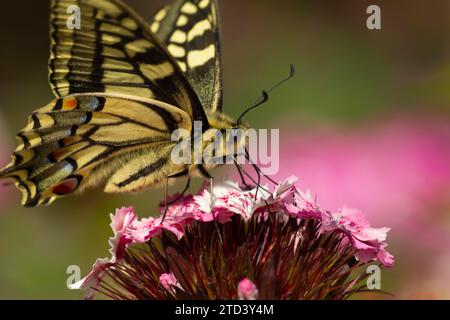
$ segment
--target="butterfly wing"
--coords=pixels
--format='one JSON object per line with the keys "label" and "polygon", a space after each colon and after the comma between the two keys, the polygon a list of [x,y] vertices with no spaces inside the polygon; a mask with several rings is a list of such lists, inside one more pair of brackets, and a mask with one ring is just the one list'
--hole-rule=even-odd
{"label": "butterfly wing", "polygon": [[222,73],[218,6],[216,0],[177,0],[172,4],[164,8],[157,13],[151,26],[151,30],[165,43],[168,50],[178,63],[180,67],[185,73],[190,83],[196,92],[204,108],[213,111],[221,111],[223,95],[222,86]]}
{"label": "butterfly wing", "polygon": [[[148,27],[138,15],[119,0],[53,0],[51,6],[51,15],[50,20],[51,54],[49,64],[49,80],[53,91],[57,97],[63,97],[70,94],[94,92],[115,93],[154,99],[179,107],[189,114],[193,120],[198,120],[207,125],[206,118],[197,95],[175,61],[150,31]],[[79,18],[80,28],[69,28],[69,22]]]}
{"label": "butterfly wing", "polygon": [[79,94],[57,99],[30,115],[28,126],[17,135],[21,143],[14,153],[12,162],[0,172],[0,177],[14,179],[23,196],[22,205],[29,207],[49,203],[58,197],[73,193],[94,185],[105,184],[105,192],[134,192],[161,182],[168,176],[184,171],[184,166],[175,165],[170,159],[170,154],[174,144],[171,140],[171,133],[175,130],[181,128],[191,131],[191,120],[189,115],[181,109],[158,101],[147,99],[134,100],[100,94]]}

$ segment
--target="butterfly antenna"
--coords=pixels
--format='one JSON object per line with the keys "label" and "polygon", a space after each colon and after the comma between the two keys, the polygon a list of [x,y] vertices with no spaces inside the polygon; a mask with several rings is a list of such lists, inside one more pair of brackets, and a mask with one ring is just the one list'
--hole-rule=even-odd
{"label": "butterfly antenna", "polygon": [[241,114],[237,121],[237,125],[239,126],[243,117],[250,111],[258,107],[268,101],[269,95],[271,92],[289,80],[294,76],[296,71],[295,69],[295,65],[291,64],[290,67],[290,71],[288,76],[278,82],[270,88],[267,90],[263,90],[262,95],[248,108]]}

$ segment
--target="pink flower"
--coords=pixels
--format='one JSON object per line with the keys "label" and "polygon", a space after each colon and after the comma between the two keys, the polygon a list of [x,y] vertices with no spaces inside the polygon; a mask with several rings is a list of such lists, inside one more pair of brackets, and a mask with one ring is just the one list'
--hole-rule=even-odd
{"label": "pink flower", "polygon": [[110,214],[111,222],[110,226],[114,233],[114,236],[109,239],[111,257],[113,264],[116,260],[120,260],[123,256],[123,253],[127,244],[133,242],[133,238],[130,237],[127,233],[128,228],[134,224],[136,219],[136,214],[133,207],[124,207],[115,211],[115,215]]}
{"label": "pink flower", "polygon": [[365,262],[377,259],[385,265],[389,267],[392,266],[393,258],[385,249],[386,245],[384,242],[386,239],[389,228],[371,228],[364,214],[358,210],[345,207],[335,213],[325,213],[323,219],[323,230],[330,231],[339,230],[345,233],[348,237],[351,243],[358,251],[356,256],[360,261]]}
{"label": "pink flower", "polygon": [[290,197],[294,194],[296,190],[295,185],[298,182],[298,178],[295,176],[291,176],[284,180],[276,186],[272,196],[274,200],[275,199],[280,200],[285,200],[285,199]]}
{"label": "pink flower", "polygon": [[[195,218],[195,214],[198,210],[192,196],[182,196],[177,202],[167,207],[167,212],[163,212],[166,210],[164,204],[160,205],[161,216],[157,218],[149,217],[151,218],[144,218],[136,223],[133,229],[129,231],[131,237],[139,242],[144,242],[157,235],[164,229],[173,233],[180,239],[184,233],[184,228],[187,222]],[[170,198],[167,202],[171,202]]]}
{"label": "pink flower", "polygon": [[174,292],[176,289],[174,288],[179,288],[180,290],[184,290],[183,289],[179,282],[176,278],[173,273],[162,273],[159,279],[161,284],[163,287],[165,289],[170,292]]}
{"label": "pink flower", "polygon": [[[215,219],[222,223],[227,222],[231,215],[238,214],[246,220],[248,220],[259,207],[261,207],[264,196],[264,191],[261,187],[256,193],[256,188],[249,191],[244,191],[239,188],[237,184],[230,182],[225,182],[227,183],[219,184],[213,188],[213,197],[210,192],[205,189],[201,194],[194,197],[200,211],[204,214],[209,214],[208,219],[204,219],[201,221],[211,221]],[[257,199],[254,198],[256,194]]]}
{"label": "pink flower", "polygon": [[68,287],[71,289],[89,288],[86,298],[91,298],[95,292],[94,289],[104,275],[106,270],[114,265],[122,259],[127,245],[131,243],[138,242],[127,232],[136,224],[136,215],[134,209],[130,207],[128,208],[124,207],[116,210],[115,215],[111,214],[111,223],[110,225],[115,235],[108,240],[110,247],[109,251],[112,256],[109,258],[97,259],[93,266],[92,270],[86,277]]}
{"label": "pink flower", "polygon": [[216,196],[214,205],[218,208],[226,209],[233,213],[241,215],[244,220],[249,220],[253,214],[256,208],[256,202],[254,198],[255,193],[249,192],[245,192],[238,189],[230,188],[222,193]]}
{"label": "pink flower", "polygon": [[258,290],[256,286],[252,281],[247,278],[246,278],[242,280],[241,280],[238,285],[238,298],[241,300],[257,300],[258,298]]}
{"label": "pink flower", "polygon": [[216,195],[213,197],[209,191],[205,189],[197,195],[193,197],[198,209],[199,210],[195,210],[194,215],[195,220],[203,222],[208,222],[213,221],[216,219],[221,222],[225,222],[228,221],[229,215],[233,214],[227,210],[223,210],[220,208],[216,207],[215,199]]}
{"label": "pink flower", "polygon": [[110,225],[112,229],[116,234],[120,234],[124,233],[129,226],[134,222],[136,218],[136,214],[133,207],[124,207],[123,208],[116,210],[116,211],[115,215],[111,214],[110,213],[111,223]]}
{"label": "pink flower", "polygon": [[73,290],[80,289],[87,289],[86,296],[85,294],[85,299],[92,299],[95,293],[95,288],[97,287],[105,273],[108,268],[112,267],[115,263],[111,263],[111,259],[106,258],[100,259],[99,257],[95,262],[89,274],[85,277],[79,281],[75,283],[67,286],[68,288]]}
{"label": "pink flower", "polygon": [[316,200],[309,191],[304,192],[298,189],[296,185],[298,178],[294,176],[292,176],[282,181],[279,185],[277,185],[272,194],[267,197],[260,202],[259,206],[264,208],[267,204],[272,211],[277,211],[281,210],[294,217],[301,218],[321,218],[321,212],[319,207],[316,202]]}
{"label": "pink flower", "polygon": [[293,200],[285,202],[285,208],[288,213],[293,216],[300,218],[321,218],[321,212],[317,204],[315,199],[309,191],[303,192],[301,190],[295,189],[293,196]]}
{"label": "pink flower", "polygon": [[356,258],[360,261],[364,263],[370,261],[379,260],[384,266],[388,267],[392,267],[394,263],[394,257],[385,249],[387,245],[388,244],[383,243],[382,242],[378,248],[374,247],[370,247],[367,249],[360,249],[356,254]]}
{"label": "pink flower", "polygon": [[147,218],[143,218],[141,221],[137,221],[133,224],[133,228],[128,229],[127,232],[130,238],[134,239],[137,242],[143,243],[152,237],[160,233],[161,229],[161,225],[157,222],[155,218],[151,217]]}
{"label": "pink flower", "polygon": [[[389,228],[372,228],[364,216],[359,210],[344,208],[335,213],[321,210],[310,193],[300,191],[294,183],[298,182],[296,177],[290,177],[275,187],[273,192],[269,192],[267,187],[261,187],[250,190],[241,190],[236,184],[228,182],[215,186],[211,193],[206,189],[201,191],[195,196],[185,196],[167,208],[167,213],[162,209],[161,215],[156,218],[151,217],[138,220],[134,208],[123,208],[116,210],[115,215],[111,215],[111,227],[115,235],[109,239],[111,258],[107,259],[98,259],[87,277],[75,284],[70,288],[78,288],[95,287],[104,275],[106,269],[111,268],[123,258],[127,246],[134,243],[144,243],[157,236],[164,230],[171,232],[180,240],[184,235],[186,226],[195,221],[202,223],[207,223],[214,221],[224,224],[230,221],[232,216],[236,215],[241,217],[244,221],[248,221],[256,214],[262,214],[265,220],[272,213],[279,213],[288,219],[290,215],[298,220],[305,219],[313,219],[321,221],[322,232],[343,232],[347,237],[350,245],[357,249],[356,258],[363,262],[377,260],[387,267],[392,266],[394,257],[387,252],[385,240]],[[244,279],[239,285],[240,294],[247,299],[257,295],[256,287],[248,280]],[[162,275],[161,282],[163,286],[175,283],[173,275]],[[301,234],[297,234],[294,239],[296,246],[301,239]]]}
{"label": "pink flower", "polygon": [[[160,217],[156,218],[153,222],[152,231],[155,228],[164,229],[169,231],[175,234],[180,240],[183,235],[186,223],[194,218],[193,214],[197,209],[192,196],[185,197],[185,199],[183,202],[179,202],[168,207],[164,217],[164,210]],[[152,237],[151,235],[148,237]]]}

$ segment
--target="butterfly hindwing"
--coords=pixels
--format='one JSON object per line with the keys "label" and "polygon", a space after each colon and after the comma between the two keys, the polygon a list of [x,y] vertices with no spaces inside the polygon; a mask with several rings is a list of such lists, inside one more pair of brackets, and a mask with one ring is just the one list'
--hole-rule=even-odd
{"label": "butterfly hindwing", "polygon": [[36,111],[30,116],[28,126],[17,135],[21,143],[14,153],[12,162],[0,172],[0,176],[14,179],[18,187],[23,193],[23,206],[33,206],[50,202],[58,197],[82,190],[88,187],[106,183],[105,192],[133,192],[161,182],[166,176],[183,171],[183,167],[177,166],[170,161],[170,152],[173,147],[170,134],[179,127],[191,131],[191,118],[180,109],[158,101],[144,99],[140,101],[99,94],[87,94],[80,94],[57,99],[48,105]]}
{"label": "butterfly hindwing", "polygon": [[[124,4],[118,0],[53,0],[51,6],[50,31],[51,43],[51,55],[49,63],[49,78],[52,89],[57,97],[61,97],[71,94],[93,92],[117,93],[159,100],[181,108],[189,114],[195,120],[204,120],[205,116],[197,96],[177,64],[155,37],[140,17]],[[80,28],[73,27],[69,29],[68,22],[74,17],[70,10],[74,6],[78,8]]]}
{"label": "butterfly hindwing", "polygon": [[203,107],[211,111],[221,111],[222,105],[222,81],[220,36],[218,6],[216,0],[176,0],[170,6],[166,6],[155,15],[151,29],[165,44],[168,50],[178,63],[180,67],[185,73],[189,81],[199,97]]}

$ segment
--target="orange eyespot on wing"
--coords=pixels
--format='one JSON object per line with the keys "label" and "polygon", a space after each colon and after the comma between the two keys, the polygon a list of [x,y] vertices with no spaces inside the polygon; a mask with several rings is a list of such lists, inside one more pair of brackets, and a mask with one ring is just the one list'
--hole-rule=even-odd
{"label": "orange eyespot on wing", "polygon": [[64,111],[75,110],[77,107],[77,99],[74,97],[70,97],[68,98],[64,98],[62,104],[62,109],[60,109]]}

